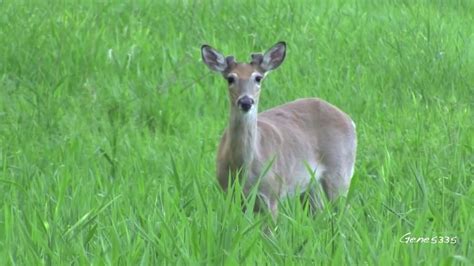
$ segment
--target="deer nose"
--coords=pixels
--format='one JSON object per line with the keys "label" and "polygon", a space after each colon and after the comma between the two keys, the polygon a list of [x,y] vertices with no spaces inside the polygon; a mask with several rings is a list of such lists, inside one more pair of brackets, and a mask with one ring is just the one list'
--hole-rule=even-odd
{"label": "deer nose", "polygon": [[251,108],[254,103],[254,99],[248,96],[242,96],[237,102],[238,105],[241,110],[245,112],[248,112]]}

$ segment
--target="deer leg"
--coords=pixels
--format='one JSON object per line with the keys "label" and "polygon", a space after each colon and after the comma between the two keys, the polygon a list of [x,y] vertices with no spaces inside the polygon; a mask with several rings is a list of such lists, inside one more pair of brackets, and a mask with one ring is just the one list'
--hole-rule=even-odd
{"label": "deer leg", "polygon": [[324,207],[324,202],[322,196],[323,191],[322,193],[321,185],[319,183],[315,184],[310,188],[309,193],[310,206],[313,213],[315,213],[318,211],[323,209]]}
{"label": "deer leg", "polygon": [[258,206],[255,210],[258,212],[261,212],[262,210],[261,205],[266,206],[267,211],[269,211],[272,217],[272,219],[275,223],[277,221],[278,211],[278,199],[276,198],[270,198],[265,195],[261,193],[259,193],[258,198]]}
{"label": "deer leg", "polygon": [[334,202],[338,197],[342,195],[345,196],[347,193],[349,189],[350,183],[350,179],[348,178],[344,178],[344,176],[336,172],[325,172],[320,181],[324,191],[329,201]]}
{"label": "deer leg", "polygon": [[269,207],[270,212],[273,220],[276,224],[277,221],[278,213],[278,201],[276,200],[271,200],[268,207]]}

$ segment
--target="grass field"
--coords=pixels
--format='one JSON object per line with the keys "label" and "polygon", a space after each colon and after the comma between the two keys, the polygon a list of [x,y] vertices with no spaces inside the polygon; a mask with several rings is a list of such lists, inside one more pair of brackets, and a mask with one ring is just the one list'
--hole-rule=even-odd
{"label": "grass field", "polygon": [[[470,0],[433,1],[139,1],[24,1],[0,1],[0,265],[108,264],[112,265],[163,264],[297,264],[370,265],[381,264],[470,265],[474,263],[474,54],[474,2]],[[205,42],[240,61],[249,60],[250,52],[263,51],[281,39],[288,43],[287,60],[264,81],[260,101],[260,111],[298,98],[317,96],[335,104],[349,114],[356,121],[359,142],[355,174],[348,198],[349,207],[335,213],[329,207],[316,217],[309,215],[296,198],[281,202],[278,224],[273,236],[261,233],[270,216],[242,213],[239,201],[221,192],[215,177],[215,155],[220,136],[227,124],[228,106],[225,81],[208,70],[201,60],[199,47]],[[439,243],[405,243],[423,237]],[[445,236],[457,243],[444,243]]]}

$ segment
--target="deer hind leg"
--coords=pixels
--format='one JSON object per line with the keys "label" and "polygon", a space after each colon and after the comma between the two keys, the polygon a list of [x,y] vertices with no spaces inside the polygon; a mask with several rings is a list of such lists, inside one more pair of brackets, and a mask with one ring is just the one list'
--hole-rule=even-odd
{"label": "deer hind leg", "polygon": [[313,211],[313,213],[318,212],[316,211],[321,210],[324,208],[324,204],[323,193],[321,187],[321,185],[317,181],[309,190],[309,195],[310,205]]}
{"label": "deer hind leg", "polygon": [[270,211],[273,221],[275,222],[277,221],[278,213],[278,200],[271,200],[269,203],[268,207]]}
{"label": "deer hind leg", "polygon": [[342,196],[346,196],[348,192],[351,180],[351,176],[350,172],[339,169],[333,170],[326,170],[321,177],[320,182],[325,193],[330,202],[334,202],[338,197]]}
{"label": "deer hind leg", "polygon": [[328,153],[324,158],[324,165],[326,166],[323,173],[321,175],[320,182],[325,193],[329,201],[333,202],[340,196],[346,196],[349,189],[354,168],[355,157],[352,151],[344,151],[340,153]]}
{"label": "deer hind leg", "polygon": [[314,182],[310,184],[306,191],[301,194],[300,197],[302,204],[304,205],[309,203],[310,211],[312,214],[316,214],[323,209],[325,205],[324,198],[324,193],[321,185],[318,181],[314,181]]}
{"label": "deer hind leg", "polygon": [[315,214],[324,208],[325,204],[324,193],[322,186],[319,180],[325,171],[325,166],[320,162],[314,162],[311,164],[306,165],[307,172],[310,166],[312,172],[308,172],[309,176],[309,182],[305,190],[300,196],[303,205],[309,203],[310,210],[312,214]]}
{"label": "deer hind leg", "polygon": [[278,200],[277,198],[269,197],[262,193],[259,193],[257,197],[256,207],[253,211],[260,212],[261,212],[265,210],[270,212],[270,216],[271,215],[274,222],[278,221],[277,220],[278,212]]}

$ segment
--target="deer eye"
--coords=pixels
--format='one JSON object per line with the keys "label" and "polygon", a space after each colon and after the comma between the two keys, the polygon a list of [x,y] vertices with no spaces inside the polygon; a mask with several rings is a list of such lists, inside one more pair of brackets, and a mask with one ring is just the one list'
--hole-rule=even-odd
{"label": "deer eye", "polygon": [[233,84],[235,82],[235,78],[232,76],[228,76],[226,79],[229,85]]}
{"label": "deer eye", "polygon": [[255,79],[256,82],[259,83],[260,83],[263,77],[261,76],[256,76]]}

